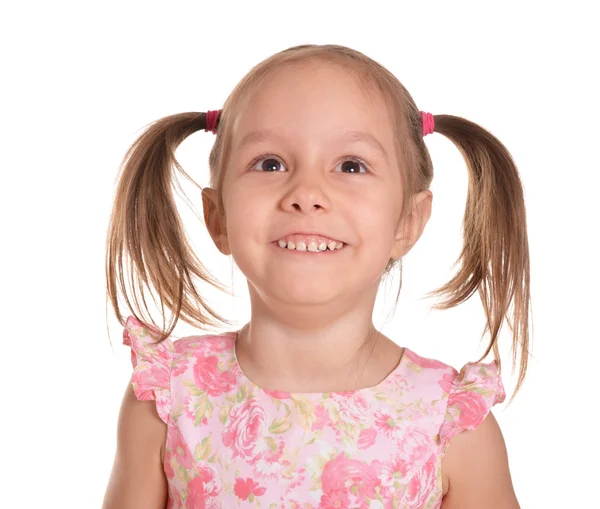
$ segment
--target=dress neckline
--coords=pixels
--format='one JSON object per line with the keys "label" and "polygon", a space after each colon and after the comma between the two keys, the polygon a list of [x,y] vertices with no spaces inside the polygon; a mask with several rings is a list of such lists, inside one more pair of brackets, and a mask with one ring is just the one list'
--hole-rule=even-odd
{"label": "dress neckline", "polygon": [[294,392],[266,389],[258,385],[248,378],[239,364],[237,353],[237,343],[239,330],[229,333],[232,344],[231,348],[233,363],[233,367],[238,373],[243,382],[255,391],[267,394],[281,399],[295,397],[309,399],[314,398],[321,399],[324,397],[334,395],[342,395],[346,397],[357,394],[364,394],[380,390],[398,376],[400,372],[404,369],[405,364],[406,352],[410,350],[406,347],[402,347],[402,353],[399,361],[395,368],[383,379],[378,383],[372,386],[346,391],[312,392]]}

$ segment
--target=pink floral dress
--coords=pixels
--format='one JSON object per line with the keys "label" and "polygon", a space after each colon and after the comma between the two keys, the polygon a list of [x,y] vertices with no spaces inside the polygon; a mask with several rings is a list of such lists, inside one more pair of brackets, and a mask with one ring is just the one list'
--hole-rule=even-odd
{"label": "pink floral dress", "polygon": [[164,472],[168,481],[168,508],[232,509],[237,508],[291,509],[376,508],[427,509],[440,507],[442,496],[441,459],[451,438],[462,430],[476,428],[495,404],[505,400],[505,392],[495,363],[467,363],[459,373],[447,364],[422,357],[406,348],[398,367],[375,387],[340,393],[290,393],[265,390],[252,383],[242,372],[235,356],[236,332],[190,337],[158,343],[152,329],[130,316],[127,320],[123,336],[125,344],[131,346],[133,369],[132,385],[138,400],[155,400],[159,416],[168,426],[165,448]]}

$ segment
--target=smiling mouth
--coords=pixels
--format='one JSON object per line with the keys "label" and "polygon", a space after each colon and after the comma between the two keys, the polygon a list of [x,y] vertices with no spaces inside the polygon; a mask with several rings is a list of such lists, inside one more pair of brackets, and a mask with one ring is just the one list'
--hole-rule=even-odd
{"label": "smiling mouth", "polygon": [[290,251],[313,253],[328,253],[338,251],[344,248],[346,244],[342,242],[331,241],[329,242],[312,240],[304,241],[299,241],[295,243],[291,241],[281,240],[272,243],[278,248]]}

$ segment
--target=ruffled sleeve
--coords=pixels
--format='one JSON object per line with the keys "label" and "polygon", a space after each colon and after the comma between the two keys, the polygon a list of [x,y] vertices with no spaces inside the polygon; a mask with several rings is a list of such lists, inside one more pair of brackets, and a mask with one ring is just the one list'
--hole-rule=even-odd
{"label": "ruffled sleeve", "polygon": [[443,422],[439,433],[442,452],[445,452],[451,439],[460,432],[466,430],[472,430],[479,426],[487,416],[493,406],[504,401],[506,396],[504,387],[495,361],[488,363],[467,363],[458,374],[454,369],[455,376],[450,385],[446,410]]}
{"label": "ruffled sleeve", "polygon": [[152,335],[152,329],[132,316],[128,316],[123,333],[123,343],[131,348],[131,359],[133,367],[131,381],[134,392],[138,400],[156,400],[157,412],[162,420],[167,424],[171,406],[170,384],[171,370],[174,355],[174,343],[168,338],[161,343],[157,343],[158,335]]}

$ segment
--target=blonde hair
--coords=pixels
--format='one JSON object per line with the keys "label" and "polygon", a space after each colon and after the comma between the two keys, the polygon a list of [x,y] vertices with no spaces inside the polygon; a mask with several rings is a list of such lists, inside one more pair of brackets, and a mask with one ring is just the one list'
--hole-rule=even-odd
{"label": "blonde hair", "polygon": [[[119,289],[133,314],[142,321],[149,322],[139,315],[139,294],[147,312],[144,287],[156,290],[164,316],[165,306],[173,312],[171,323],[161,329],[161,341],[171,334],[179,318],[196,327],[231,325],[228,321],[210,308],[197,289],[198,279],[222,290],[226,289],[204,266],[192,249],[183,229],[173,196],[174,166],[193,183],[199,187],[176,161],[174,151],[188,135],[206,128],[206,113],[189,112],[168,116],[153,122],[128,150],[122,162],[107,238],[106,269],[107,293],[119,322],[124,325],[125,317],[121,314],[118,303]],[[466,301],[478,290],[485,311],[486,323],[483,334],[489,331],[490,341],[480,361],[492,351],[500,369],[501,363],[498,346],[498,337],[505,318],[512,333],[512,360],[514,369],[518,350],[520,354],[520,371],[513,399],[524,381],[528,362],[530,287],[529,255],[523,190],[517,168],[505,146],[487,130],[466,119],[451,115],[434,115],[435,130],[455,143],[465,159],[469,174],[468,194],[463,222],[463,246],[457,262],[460,268],[449,282],[428,295],[445,298],[433,308],[448,309]],[[361,82],[379,92],[389,108],[404,187],[402,215],[406,213],[412,195],[429,188],[433,177],[432,161],[423,139],[421,114],[410,94],[392,73],[370,58],[357,51],[337,45],[304,45],[290,48],[274,55],[255,66],[238,84],[224,104],[209,159],[211,187],[215,189],[219,208],[223,213],[222,190],[224,173],[231,150],[231,126],[241,103],[271,70],[301,62],[323,61],[346,68]],[[126,259],[130,270],[133,304],[128,295],[123,268]],[[398,264],[398,260],[389,260],[385,274]]]}

